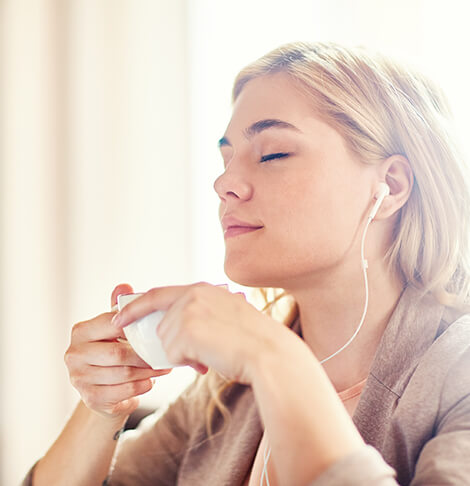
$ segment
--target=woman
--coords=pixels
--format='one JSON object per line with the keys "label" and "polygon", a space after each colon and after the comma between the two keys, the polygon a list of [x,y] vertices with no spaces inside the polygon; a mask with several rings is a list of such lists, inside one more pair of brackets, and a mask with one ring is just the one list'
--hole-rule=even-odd
{"label": "woman", "polygon": [[[234,82],[232,119],[219,143],[225,172],[215,181],[226,248],[225,271],[229,278],[249,287],[283,289],[261,313],[242,296],[208,283],[152,289],[119,312],[108,312],[75,326],[65,358],[72,382],[83,398],[60,437],[35,467],[32,484],[100,484],[106,476],[108,485],[226,484],[321,485],[467,484],[470,473],[468,454],[470,447],[470,330],[468,312],[468,194],[461,159],[452,143],[448,106],[439,90],[422,76],[377,55],[332,44],[291,43],[274,50],[245,68]],[[191,365],[201,374],[161,417],[148,417],[136,432],[117,433],[138,404],[136,396],[151,389],[151,378],[169,372],[150,370],[126,344],[116,341],[125,325],[156,309],[168,310],[158,332],[171,362]],[[133,291],[128,285],[119,285],[111,295],[114,306],[118,294]],[[277,320],[273,313],[283,301],[291,304]]]}

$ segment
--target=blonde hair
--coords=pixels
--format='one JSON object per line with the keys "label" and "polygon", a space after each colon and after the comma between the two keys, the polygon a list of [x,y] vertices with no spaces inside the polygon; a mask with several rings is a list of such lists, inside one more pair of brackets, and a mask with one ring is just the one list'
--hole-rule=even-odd
{"label": "blonde hair", "polygon": [[[379,54],[370,52],[363,48],[348,48],[332,43],[314,43],[296,42],[280,46],[244,68],[235,79],[232,95],[232,103],[236,101],[244,86],[252,79],[281,72],[290,76],[294,85],[311,101],[314,112],[341,134],[350,148],[365,164],[374,164],[395,154],[400,154],[408,159],[414,175],[414,185],[408,201],[400,210],[391,245],[385,257],[389,269],[403,276],[405,285],[413,285],[424,293],[430,292],[440,303],[468,311],[469,277],[469,218],[470,198],[464,161],[453,140],[451,114],[447,100],[439,88],[424,76],[405,66]],[[206,418],[207,431],[211,434],[211,419],[217,407],[225,419],[229,414],[221,399],[222,394],[234,383],[215,377],[216,373],[212,370],[205,377],[213,391]],[[280,299],[286,296],[282,289],[274,290],[274,299],[268,300],[268,289],[259,289],[260,294],[266,297],[264,312],[271,312]],[[286,325],[296,318],[295,305],[291,305],[285,319]]]}

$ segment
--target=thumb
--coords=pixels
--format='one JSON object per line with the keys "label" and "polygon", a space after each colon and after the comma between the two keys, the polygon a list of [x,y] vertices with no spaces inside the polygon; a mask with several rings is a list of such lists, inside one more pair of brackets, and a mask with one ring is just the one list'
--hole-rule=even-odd
{"label": "thumb", "polygon": [[133,293],[133,289],[131,285],[126,283],[122,284],[118,284],[114,289],[111,296],[111,307],[117,305],[117,299],[118,295],[124,294]]}

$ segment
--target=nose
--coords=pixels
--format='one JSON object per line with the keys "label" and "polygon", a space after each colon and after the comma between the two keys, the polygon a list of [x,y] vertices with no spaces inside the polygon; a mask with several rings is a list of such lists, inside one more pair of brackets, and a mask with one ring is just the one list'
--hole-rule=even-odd
{"label": "nose", "polygon": [[220,199],[224,201],[230,198],[234,198],[244,200],[249,200],[252,196],[253,192],[253,188],[252,184],[240,170],[235,171],[232,164],[229,164],[226,169],[215,181],[213,185],[214,189],[220,198]]}

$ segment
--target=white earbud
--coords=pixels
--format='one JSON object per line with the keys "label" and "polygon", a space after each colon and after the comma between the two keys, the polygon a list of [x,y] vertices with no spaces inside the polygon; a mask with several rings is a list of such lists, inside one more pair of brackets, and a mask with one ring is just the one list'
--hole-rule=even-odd
{"label": "white earbud", "polygon": [[375,196],[377,200],[368,217],[368,218],[372,220],[375,216],[379,208],[385,197],[389,195],[390,193],[390,189],[389,187],[386,183],[383,182],[379,183],[379,188]]}

